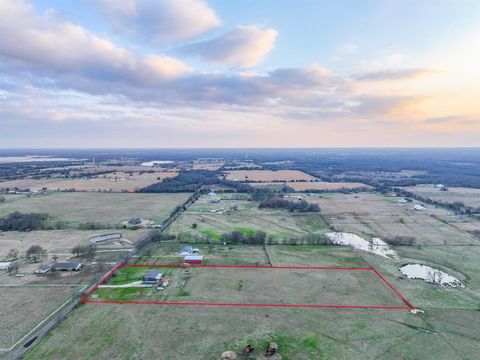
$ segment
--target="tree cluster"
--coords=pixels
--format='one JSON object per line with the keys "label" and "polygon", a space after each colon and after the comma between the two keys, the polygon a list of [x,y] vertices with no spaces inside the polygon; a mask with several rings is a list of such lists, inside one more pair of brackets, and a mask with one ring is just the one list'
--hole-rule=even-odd
{"label": "tree cluster", "polygon": [[385,242],[390,245],[395,246],[412,246],[415,244],[416,238],[412,236],[393,236],[395,237],[387,238],[386,237]]}
{"label": "tree cluster", "polygon": [[238,244],[261,245],[265,244],[267,237],[267,233],[263,231],[259,230],[257,232],[251,233],[246,234],[238,231],[233,231],[230,233],[225,233],[221,235],[221,241],[228,244],[232,244],[236,245]]}
{"label": "tree cluster", "polygon": [[293,201],[278,197],[270,198],[263,201],[259,204],[259,209],[266,208],[280,208],[287,209],[292,212],[296,211],[299,212],[319,212],[320,208],[318,204],[310,203],[304,200]]}
{"label": "tree cluster", "polygon": [[0,230],[9,231],[21,231],[43,229],[43,222],[48,218],[48,214],[44,213],[21,213],[17,211],[12,213],[11,213],[4,218],[0,220]]}
{"label": "tree cluster", "polygon": [[91,243],[84,245],[79,245],[75,246],[72,250],[72,254],[73,254],[77,257],[81,257],[92,258],[95,256],[96,250],[96,245]]}

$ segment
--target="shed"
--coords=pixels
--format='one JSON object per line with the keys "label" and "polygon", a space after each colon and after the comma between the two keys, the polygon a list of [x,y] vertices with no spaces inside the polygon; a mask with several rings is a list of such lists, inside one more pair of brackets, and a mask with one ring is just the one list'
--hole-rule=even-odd
{"label": "shed", "polygon": [[36,274],[44,274],[51,270],[52,269],[52,265],[50,264],[42,264],[33,272]]}
{"label": "shed", "polygon": [[416,205],[413,206],[413,210],[417,211],[421,211],[425,210],[425,207],[421,205],[416,204]]}
{"label": "shed", "polygon": [[54,271],[79,271],[82,266],[82,264],[78,262],[57,262],[51,265],[51,270]]}
{"label": "shed", "polygon": [[144,283],[156,283],[156,282],[161,280],[163,276],[163,274],[155,270],[151,269],[145,273],[144,279]]}
{"label": "shed", "polygon": [[8,270],[12,264],[12,262],[0,262],[0,270]]}
{"label": "shed", "polygon": [[186,255],[184,258],[184,263],[193,264],[202,264],[204,259],[202,255]]}

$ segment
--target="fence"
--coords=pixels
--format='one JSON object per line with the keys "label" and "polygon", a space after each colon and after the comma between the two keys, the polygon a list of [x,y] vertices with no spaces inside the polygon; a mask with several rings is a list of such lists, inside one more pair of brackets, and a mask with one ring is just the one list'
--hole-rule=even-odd
{"label": "fence", "polygon": [[197,190],[181,205],[177,207],[163,223],[161,227],[152,230],[137,243],[134,248],[107,272],[105,274],[96,276],[87,284],[81,289],[74,294],[63,304],[40,323],[26,334],[9,348],[0,350],[5,353],[0,353],[0,359],[11,360],[20,359],[26,351],[27,351],[39,341],[39,339],[45,335],[67,317],[70,312],[77,307],[81,299],[95,289],[105,276],[109,275],[113,269],[121,264],[127,263],[131,258],[134,255],[148,244],[158,235],[167,229],[170,224],[180,216],[182,212],[186,210],[193,202],[195,202],[203,191]]}

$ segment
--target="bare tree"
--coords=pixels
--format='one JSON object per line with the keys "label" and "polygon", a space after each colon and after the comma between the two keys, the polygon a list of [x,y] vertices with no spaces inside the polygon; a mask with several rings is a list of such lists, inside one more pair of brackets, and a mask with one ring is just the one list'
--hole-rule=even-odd
{"label": "bare tree", "polygon": [[38,260],[46,257],[46,250],[44,250],[41,246],[37,245],[32,245],[27,251],[26,255],[28,259],[33,260],[35,263],[39,261]]}
{"label": "bare tree", "polygon": [[19,253],[18,249],[11,249],[8,254],[8,258],[11,258],[15,260],[18,259],[18,255]]}

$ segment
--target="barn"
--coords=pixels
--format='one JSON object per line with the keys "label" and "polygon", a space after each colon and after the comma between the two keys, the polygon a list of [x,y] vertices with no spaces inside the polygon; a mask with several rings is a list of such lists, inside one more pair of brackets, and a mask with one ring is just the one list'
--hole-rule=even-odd
{"label": "barn", "polygon": [[204,259],[202,255],[186,255],[184,258],[184,263],[191,264],[203,264],[203,261]]}

